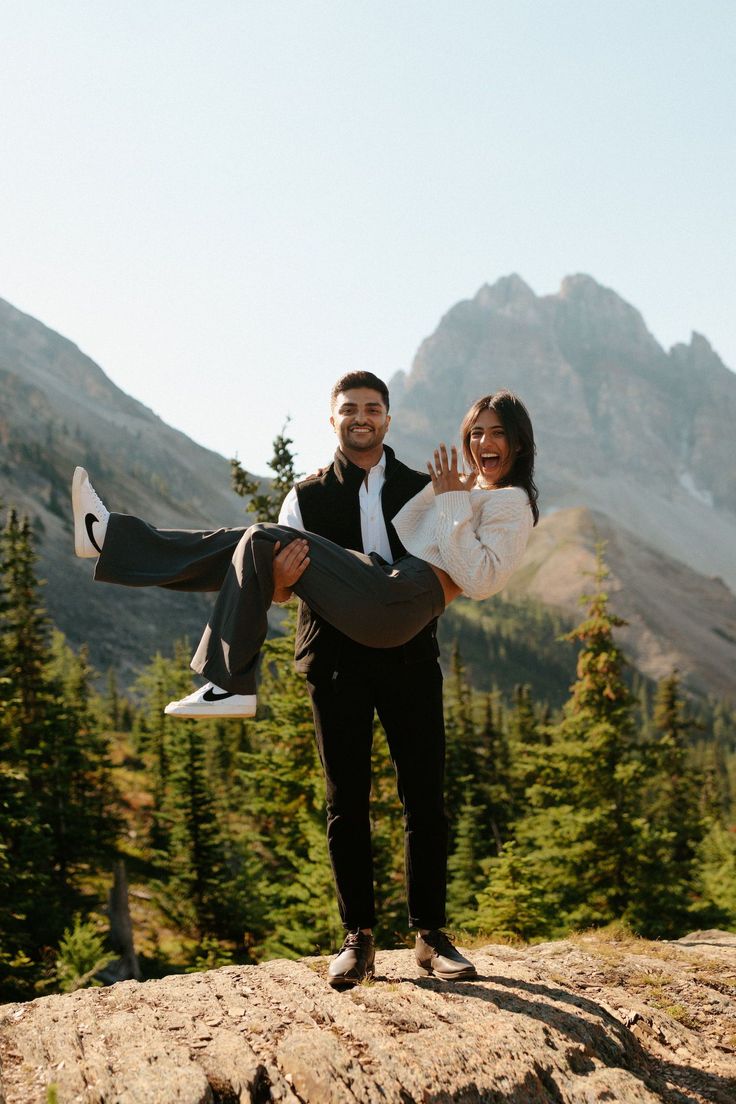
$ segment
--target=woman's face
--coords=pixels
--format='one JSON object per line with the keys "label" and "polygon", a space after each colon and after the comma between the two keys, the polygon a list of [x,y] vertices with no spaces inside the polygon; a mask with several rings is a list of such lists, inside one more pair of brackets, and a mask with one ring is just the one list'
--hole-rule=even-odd
{"label": "woman's face", "polygon": [[478,485],[489,487],[497,485],[511,470],[515,458],[511,452],[505,429],[499,415],[492,409],[486,409],[480,412],[470,431],[469,446],[478,475]]}

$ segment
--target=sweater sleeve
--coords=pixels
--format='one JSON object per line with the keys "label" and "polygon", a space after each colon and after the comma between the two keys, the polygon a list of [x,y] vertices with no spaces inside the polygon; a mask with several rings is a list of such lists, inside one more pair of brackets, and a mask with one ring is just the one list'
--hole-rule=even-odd
{"label": "sweater sleeve", "polygon": [[478,522],[474,528],[469,491],[452,491],[437,495],[435,501],[437,542],[447,572],[468,597],[479,601],[500,591],[520,564],[533,524],[533,518],[526,493],[521,489],[509,488],[489,494]]}

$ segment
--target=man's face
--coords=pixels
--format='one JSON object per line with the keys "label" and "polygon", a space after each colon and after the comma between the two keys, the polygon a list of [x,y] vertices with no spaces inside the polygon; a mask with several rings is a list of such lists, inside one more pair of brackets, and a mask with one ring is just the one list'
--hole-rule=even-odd
{"label": "man's face", "polygon": [[374,450],[379,456],[391,420],[380,392],[367,388],[354,388],[339,393],[332,408],[331,424],[337,436],[343,453],[349,458],[353,454],[360,457]]}

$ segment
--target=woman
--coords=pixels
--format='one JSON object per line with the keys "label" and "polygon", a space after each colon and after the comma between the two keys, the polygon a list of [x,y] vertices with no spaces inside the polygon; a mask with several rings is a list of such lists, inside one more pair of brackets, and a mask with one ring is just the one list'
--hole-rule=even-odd
{"label": "woman", "polygon": [[431,482],[393,517],[393,524],[408,554],[390,565],[379,557],[348,550],[314,534],[268,523],[214,532],[159,530],[134,517],[108,513],[90,485],[84,468],[75,472],[73,491],[76,554],[88,556],[91,543],[100,554],[95,577],[134,586],[156,585],[183,590],[219,590],[218,599],[190,666],[211,681],[187,697],[166,707],[166,713],[183,717],[254,716],[256,708],[256,674],[259,654],[267,629],[267,611],[274,597],[274,545],[286,549],[287,584],[321,617],[350,637],[369,647],[395,647],[408,641],[461,593],[480,600],[500,591],[521,560],[531,529],[538,519],[537,492],[533,478],[535,446],[530,418],[521,401],[509,391],[500,391],[476,401],[463,419],[460,431],[464,459],[470,474],[459,471],[456,449],[440,445],[428,467]]}

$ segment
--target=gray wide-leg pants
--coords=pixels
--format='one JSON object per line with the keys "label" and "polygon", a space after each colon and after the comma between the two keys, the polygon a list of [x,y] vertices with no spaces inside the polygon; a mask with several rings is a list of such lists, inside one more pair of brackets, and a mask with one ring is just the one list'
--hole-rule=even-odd
{"label": "gray wide-leg pants", "polygon": [[282,548],[297,538],[307,539],[310,564],[292,589],[316,614],[359,643],[376,649],[403,645],[444,610],[444,596],[440,582],[427,562],[409,555],[390,565],[379,557],[345,549],[321,536],[274,524],[260,522],[250,527],[212,531],[158,530],[138,518],[112,513],[94,576],[98,580],[130,586],[155,586],[188,591],[219,591],[213,611],[190,666],[218,686],[238,694],[255,693],[259,653],[267,632],[267,612],[273,598],[273,545],[279,540]]}

